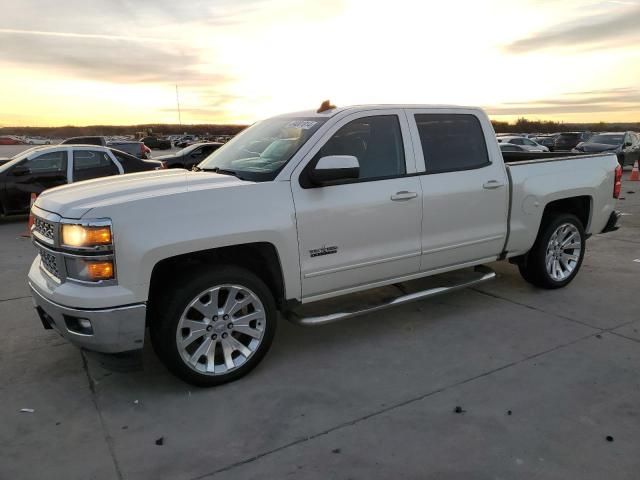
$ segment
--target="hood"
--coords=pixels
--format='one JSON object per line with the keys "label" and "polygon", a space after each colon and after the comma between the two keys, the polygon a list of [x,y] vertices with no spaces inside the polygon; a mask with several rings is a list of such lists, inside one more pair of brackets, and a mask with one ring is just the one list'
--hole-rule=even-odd
{"label": "hood", "polygon": [[145,198],[150,198],[210,188],[218,188],[251,183],[232,176],[217,174],[209,172],[191,172],[179,169],[171,169],[145,172],[94,179],[54,188],[46,191],[37,198],[36,205],[41,209],[58,214],[66,218],[78,219],[82,217],[94,208],[130,202]]}
{"label": "hood", "polygon": [[178,155],[175,153],[173,154],[169,154],[157,156],[155,156],[151,159],[154,160],[158,160],[160,161],[173,159],[182,157],[180,156],[182,155]]}
{"label": "hood", "polygon": [[612,151],[617,149],[620,145],[615,145],[596,143],[582,143],[579,147],[579,149],[585,152],[595,153],[607,151]]}

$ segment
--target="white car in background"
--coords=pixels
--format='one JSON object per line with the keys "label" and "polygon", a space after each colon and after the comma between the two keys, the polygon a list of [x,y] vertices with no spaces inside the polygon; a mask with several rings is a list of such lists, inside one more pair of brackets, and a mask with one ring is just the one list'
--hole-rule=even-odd
{"label": "white car in background", "polygon": [[26,139],[25,137],[25,142],[30,145],[49,145],[51,144],[51,140],[46,138],[38,137],[27,137]]}
{"label": "white car in background", "polygon": [[497,138],[498,143],[507,143],[521,146],[524,149],[530,152],[549,152],[548,147],[542,145],[530,139],[524,137],[518,136],[503,136]]}

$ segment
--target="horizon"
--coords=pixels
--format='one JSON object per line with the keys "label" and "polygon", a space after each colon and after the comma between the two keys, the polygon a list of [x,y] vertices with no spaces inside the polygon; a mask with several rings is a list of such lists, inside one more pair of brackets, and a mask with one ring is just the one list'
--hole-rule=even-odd
{"label": "horizon", "polygon": [[[167,0],[141,1],[134,4],[97,0],[88,4],[79,0],[50,4],[35,0],[10,3],[0,21],[0,64],[3,70],[0,86],[4,98],[0,126],[28,125],[32,127],[105,126],[164,124],[194,124],[245,125],[277,113],[310,109],[327,97],[338,105],[377,103],[474,104],[486,109],[492,120],[513,122],[518,118],[569,123],[636,123],[640,115],[640,5],[634,1],[545,0],[420,2],[397,0],[393,8],[360,0],[336,0],[301,6],[292,0],[194,0],[177,4]],[[73,18],[73,29],[59,28]],[[179,120],[176,92],[181,103]]]}

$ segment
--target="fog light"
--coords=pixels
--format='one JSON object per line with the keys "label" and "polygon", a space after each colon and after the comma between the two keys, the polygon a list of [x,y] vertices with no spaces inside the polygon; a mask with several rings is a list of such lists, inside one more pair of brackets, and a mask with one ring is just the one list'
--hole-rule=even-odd
{"label": "fog light", "polygon": [[84,281],[96,282],[101,281],[115,279],[115,270],[113,260],[92,260],[88,257],[83,258],[77,257],[67,257],[65,260],[67,271],[67,277],[74,279]]}
{"label": "fog light", "polygon": [[90,320],[85,318],[81,318],[65,315],[64,314],[64,319],[68,330],[72,332],[84,335],[93,335],[93,330],[92,325]]}

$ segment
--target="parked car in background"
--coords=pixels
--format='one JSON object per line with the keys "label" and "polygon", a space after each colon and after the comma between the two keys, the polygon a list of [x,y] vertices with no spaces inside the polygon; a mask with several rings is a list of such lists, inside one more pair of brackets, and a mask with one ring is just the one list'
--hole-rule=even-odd
{"label": "parked car in background", "polygon": [[199,139],[197,136],[193,135],[184,135],[174,141],[173,145],[180,148],[183,148],[187,146],[197,142]]}
{"label": "parked car in background", "polygon": [[155,159],[163,162],[167,168],[183,168],[190,170],[196,165],[206,158],[212,153],[223,145],[222,143],[212,142],[207,143],[197,143],[184,148],[176,153],[157,157]]}
{"label": "parked car in background", "polygon": [[71,137],[66,139],[61,142],[61,145],[69,145],[73,144],[82,145],[90,145],[107,146],[107,139],[103,136],[80,136],[76,137]]}
{"label": "parked car in background", "polygon": [[166,150],[171,148],[171,144],[170,140],[154,136],[148,136],[141,139],[141,142],[151,149],[155,149]]}
{"label": "parked car in background", "polygon": [[[143,348],[147,326],[154,350],[174,375],[199,386],[210,386],[236,380],[254,368],[269,350],[280,314],[298,325],[321,325],[492,280],[496,274],[483,264],[506,259],[517,264],[524,279],[540,288],[555,289],[568,285],[580,271],[589,235],[615,230],[621,214],[613,210],[621,189],[621,168],[610,154],[505,162],[493,136],[493,128],[486,114],[476,108],[385,105],[333,108],[323,105],[321,109],[279,116],[258,122],[200,163],[197,171],[165,170],[94,183],[90,187],[69,185],[40,195],[32,209],[36,221],[31,233],[37,252],[27,277],[41,323],[80,347],[105,353],[129,352]],[[449,283],[426,284],[416,279],[458,270]],[[52,239],[47,232],[61,230],[63,234]],[[349,295],[368,290],[368,295]]]}
{"label": "parked car in background", "polygon": [[529,152],[524,147],[519,145],[508,143],[499,143],[499,147],[502,152]]}
{"label": "parked car in background", "polygon": [[555,140],[557,136],[556,134],[552,135],[541,135],[534,138],[532,139],[535,141],[539,144],[544,146],[548,148],[550,152],[551,151],[554,151],[555,145]]}
{"label": "parked car in background", "polygon": [[27,137],[25,141],[27,144],[32,145],[49,145],[51,144],[51,140],[47,138],[39,137]]}
{"label": "parked car in background", "polygon": [[532,152],[547,152],[550,150],[546,147],[532,140],[524,137],[516,136],[504,136],[497,139],[499,143],[508,143],[520,146],[527,151]]}
{"label": "parked car in background", "polygon": [[612,152],[616,153],[619,162],[621,166],[633,165],[635,161],[640,161],[640,137],[635,132],[627,131],[628,132],[604,133],[600,133],[593,136],[587,141],[579,144],[573,149],[574,152],[585,153],[593,153]]}
{"label": "parked car in background", "polygon": [[560,150],[563,151],[569,151],[576,147],[579,143],[585,141],[589,136],[581,132],[564,132],[559,134],[554,141],[554,151]]}
{"label": "parked car in background", "polygon": [[23,140],[18,138],[14,136],[0,136],[0,145],[20,145],[25,143]]}
{"label": "parked car in background", "polygon": [[0,167],[0,213],[4,215],[29,213],[31,193],[39,194],[48,189],[69,183],[112,175],[162,169],[162,162],[147,160],[141,160],[124,152],[102,146],[80,145],[58,145],[45,147],[35,147],[17,155]]}
{"label": "parked car in background", "polygon": [[114,141],[108,141],[107,146],[114,148],[118,150],[123,151],[140,159],[146,159],[150,158],[150,150],[145,144],[140,141],[112,140]]}

